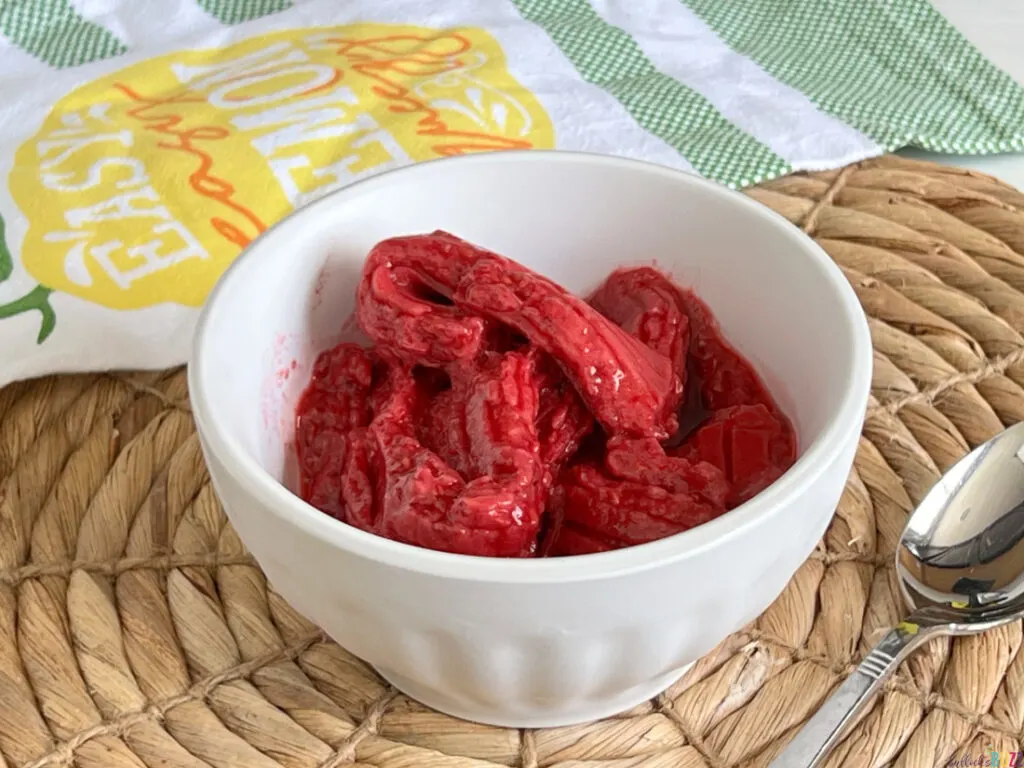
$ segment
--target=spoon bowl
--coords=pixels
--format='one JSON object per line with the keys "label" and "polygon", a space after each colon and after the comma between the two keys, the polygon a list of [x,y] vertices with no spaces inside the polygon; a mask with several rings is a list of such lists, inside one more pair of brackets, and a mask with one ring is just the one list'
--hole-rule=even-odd
{"label": "spoon bowl", "polygon": [[931,606],[952,606],[961,622],[973,623],[995,613],[1014,613],[1024,610],[1024,427],[1024,423],[1011,427],[972,451],[951,468],[928,493],[908,521],[897,549],[896,565],[903,597],[912,610]]}
{"label": "spoon bowl", "polygon": [[913,650],[935,636],[976,634],[1004,625],[1024,615],[1024,421],[1008,428],[966,455],[944,474],[909,517],[896,550],[895,565],[902,595],[912,613],[888,632],[780,754],[769,768],[812,768],[820,764],[881,685]]}

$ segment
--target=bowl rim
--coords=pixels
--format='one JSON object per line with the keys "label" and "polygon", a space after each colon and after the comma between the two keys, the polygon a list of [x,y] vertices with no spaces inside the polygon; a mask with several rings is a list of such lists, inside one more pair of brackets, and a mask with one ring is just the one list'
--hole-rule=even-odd
{"label": "bowl rim", "polygon": [[[333,191],[287,214],[249,244],[223,273],[208,296],[196,324],[187,374],[193,414],[203,451],[210,451],[224,469],[264,507],[258,514],[272,514],[349,554],[420,574],[461,581],[531,584],[591,581],[640,572],[685,559],[724,544],[748,530],[768,523],[771,517],[817,480],[861,432],[870,390],[872,363],[872,345],[866,317],[855,293],[839,268],[814,240],[772,209],[737,191],[688,172],[642,160],[577,151],[534,149],[497,151],[427,160],[382,172]],[[696,194],[720,197],[739,214],[762,218],[800,249],[834,289],[838,309],[848,329],[853,349],[850,377],[837,412],[781,478],[747,502],[700,526],[656,541],[608,552],[557,558],[496,558],[448,553],[390,540],[336,520],[310,505],[269,474],[215,418],[205,393],[206,350],[224,296],[229,294],[235,279],[270,232],[304,217],[313,217],[342,200],[389,185],[409,175],[443,172],[448,165],[523,163],[600,165],[661,176],[694,189]]]}

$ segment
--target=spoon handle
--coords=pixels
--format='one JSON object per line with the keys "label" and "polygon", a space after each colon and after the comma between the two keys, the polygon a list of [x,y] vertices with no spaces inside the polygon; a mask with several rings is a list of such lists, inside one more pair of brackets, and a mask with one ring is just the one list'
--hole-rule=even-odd
{"label": "spoon handle", "polygon": [[801,729],[779,756],[770,764],[769,768],[816,768],[842,736],[845,728],[853,721],[881,685],[898,666],[901,661],[919,642],[918,626],[906,620],[885,635],[853,672]]}

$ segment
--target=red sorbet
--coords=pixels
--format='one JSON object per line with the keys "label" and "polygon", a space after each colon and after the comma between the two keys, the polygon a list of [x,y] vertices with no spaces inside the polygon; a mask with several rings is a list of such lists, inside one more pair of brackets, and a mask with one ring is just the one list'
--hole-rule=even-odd
{"label": "red sorbet", "polygon": [[664,538],[713,519],[765,489],[796,461],[795,431],[751,366],[722,337],[710,310],[654,268],[618,269],[586,302],[517,263],[443,232],[383,240],[368,256],[357,292],[357,320],[374,347],[342,344],[321,354],[296,413],[296,439],[302,498],[336,519],[393,540],[452,553],[497,557],[560,556],[606,551]]}

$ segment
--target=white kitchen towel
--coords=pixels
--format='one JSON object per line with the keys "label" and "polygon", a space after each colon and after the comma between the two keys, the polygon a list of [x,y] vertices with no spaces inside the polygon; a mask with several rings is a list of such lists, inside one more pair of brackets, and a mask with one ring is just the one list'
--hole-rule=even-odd
{"label": "white kitchen towel", "polygon": [[53,372],[166,367],[185,362],[195,321],[208,292],[225,268],[253,238],[295,207],[354,180],[408,163],[464,153],[521,148],[561,148],[635,157],[695,172],[732,187],[745,187],[792,171],[835,167],[910,145],[947,153],[1019,152],[1024,144],[1024,90],[986,60],[923,0],[446,0],[162,0],[8,0],[0,4],[0,180],[0,322],[0,383]]}

